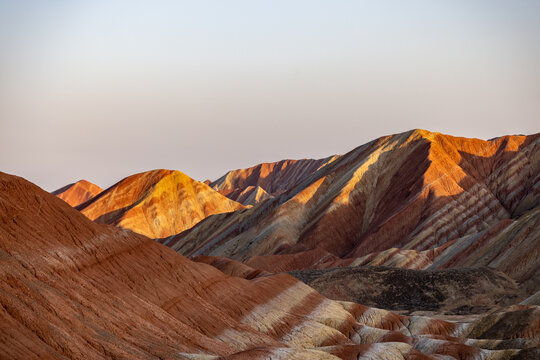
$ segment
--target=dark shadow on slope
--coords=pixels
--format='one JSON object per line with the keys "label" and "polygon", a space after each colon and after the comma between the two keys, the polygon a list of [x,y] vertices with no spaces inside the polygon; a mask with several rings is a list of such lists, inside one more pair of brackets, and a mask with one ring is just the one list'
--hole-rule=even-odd
{"label": "dark shadow on slope", "polygon": [[294,276],[330,299],[356,302],[364,305],[393,310],[420,311],[441,311],[450,314],[466,314],[483,313],[495,307],[512,304],[521,293],[514,282],[502,273],[486,268],[467,268],[431,271],[389,268],[385,267],[353,267],[318,270],[306,270],[289,272]]}
{"label": "dark shadow on slope", "polygon": [[[489,216],[497,213],[501,208],[506,209],[503,203],[507,202],[503,195],[514,191],[515,187],[508,189],[502,186],[497,188],[490,184],[486,184],[486,178],[503,165],[507,163],[520,154],[523,148],[531,144],[539,136],[531,136],[520,145],[516,151],[507,151],[507,145],[508,139],[504,137],[493,155],[488,157],[480,156],[462,151],[458,151],[460,159],[455,165],[463,169],[466,175],[456,183],[462,190],[454,195],[444,196],[437,196],[430,190],[423,198],[418,198],[424,186],[424,174],[418,171],[411,172],[410,165],[417,166],[412,156],[413,164],[406,162],[398,172],[385,193],[377,205],[373,215],[373,220],[366,231],[356,233],[350,238],[351,250],[345,257],[356,257],[379,251],[383,251],[391,247],[400,247],[405,246],[418,230],[430,225],[424,222],[444,206],[454,201],[459,202],[465,191],[470,191],[473,186],[479,184],[492,194],[499,204],[495,204],[493,208],[483,213],[479,211],[473,215],[478,217],[474,222],[468,218],[462,219],[460,223],[454,225],[455,234],[449,230],[444,231],[437,235],[435,242],[417,250],[423,250],[439,246],[458,237],[464,236],[470,229],[486,230],[490,226],[496,225],[498,221],[510,218],[510,212],[490,220]],[[522,182],[518,182],[515,186],[522,186],[521,192],[513,193],[516,208],[521,203],[521,199],[532,191],[535,181],[533,172]],[[529,209],[539,202],[538,197],[532,201],[524,209]],[[461,199],[462,205],[469,205]],[[406,213],[399,212],[406,208]],[[448,219],[452,222],[456,219]]]}
{"label": "dark shadow on slope", "polygon": [[[364,219],[376,217],[378,213],[391,214],[408,202],[413,196],[422,189],[423,183],[422,175],[429,166],[430,162],[428,158],[430,143],[424,139],[410,141],[407,147],[393,150],[389,156],[382,155],[386,161],[390,162],[394,159],[400,159],[402,155],[411,152],[400,166],[390,182],[389,190],[382,196],[382,201],[376,202],[377,185],[387,169],[381,159],[370,165],[362,175],[363,179],[371,179],[358,182],[350,193],[348,206],[341,206],[334,210],[336,216],[327,216],[321,220],[322,216],[326,214],[328,207],[339,194],[343,186],[351,180],[353,173],[349,168],[350,176],[340,178],[339,181],[344,184],[331,196],[326,196],[325,192],[333,185],[334,180],[333,173],[327,176],[327,187],[321,186],[306,206],[312,206],[314,210],[309,216],[311,220],[300,235],[299,244],[289,252],[295,252],[300,249],[307,250],[319,246],[333,254],[342,257],[351,251],[358,242],[358,237],[373,230],[373,223],[365,223]],[[367,150],[355,156],[355,167],[358,167],[358,159],[366,160],[368,154]],[[373,214],[367,213],[369,206],[375,210]],[[394,140],[401,141],[407,140],[409,136]],[[321,197],[324,201],[313,205],[312,202],[319,202]],[[403,177],[407,181],[403,185]],[[414,150],[410,151],[411,146]]]}

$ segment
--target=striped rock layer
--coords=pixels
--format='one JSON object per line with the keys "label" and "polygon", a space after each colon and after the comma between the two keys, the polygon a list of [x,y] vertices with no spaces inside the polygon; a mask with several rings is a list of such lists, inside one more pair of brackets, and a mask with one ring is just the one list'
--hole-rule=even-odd
{"label": "striped rock layer", "polygon": [[[247,210],[209,217],[188,231],[161,241],[184,255],[223,256],[242,261],[256,267],[255,262],[265,263],[260,269],[269,271],[357,265],[382,265],[418,269],[484,265],[510,272],[519,282],[536,281],[540,246],[538,220],[538,206],[540,202],[540,134],[528,136],[506,136],[488,141],[456,137],[419,130],[379,138],[333,160],[278,196]],[[275,256],[266,262],[264,256]]]}
{"label": "striped rock layer", "polygon": [[286,274],[271,275],[261,274],[251,280],[228,275],[207,264],[193,262],[150,239],[127,230],[92,222],[63,201],[21,178],[0,173],[0,359],[100,359],[104,358],[149,359],[449,359],[509,359],[535,355],[538,344],[538,307],[531,305],[514,306],[481,318],[454,322],[418,316],[406,316],[349,302],[330,301],[305,284]]}
{"label": "striped rock layer", "polygon": [[[256,205],[256,204],[266,200],[272,198],[273,196],[267,193],[264,189],[259,186],[249,186],[241,191],[236,197],[236,201],[244,205]],[[231,194],[227,195],[232,199]]]}
{"label": "striped rock layer", "polygon": [[[327,158],[321,159],[284,160],[272,163],[264,163],[245,169],[238,169],[229,172],[217,180],[210,183],[210,186],[229,198],[247,205],[253,205],[274,196],[280,195],[293,187],[300,182],[312,175],[316,171],[337,159],[340,156],[332,156]],[[247,202],[245,193],[254,191],[261,194],[254,199],[249,199]]]}
{"label": "striped rock layer", "polygon": [[96,185],[85,180],[80,180],[80,181],[65,186],[51,193],[52,194],[67,202],[71,206],[75,207],[87,201],[96,196],[104,190]]}
{"label": "striped rock layer", "polygon": [[184,231],[210,215],[243,209],[244,206],[225,197],[212,189],[206,184],[196,181],[179,171],[163,170],[154,170],[130,176],[115,184],[87,202],[80,205],[78,209],[89,218],[99,223],[112,224],[152,238],[159,238],[169,236]]}

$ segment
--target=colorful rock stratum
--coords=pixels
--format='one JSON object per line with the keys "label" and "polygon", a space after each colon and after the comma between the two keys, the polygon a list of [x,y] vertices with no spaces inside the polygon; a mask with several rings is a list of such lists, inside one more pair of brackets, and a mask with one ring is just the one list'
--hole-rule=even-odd
{"label": "colorful rock stratum", "polygon": [[179,171],[161,170],[155,170],[129,176],[78,207],[79,210],[89,218],[99,223],[113,224],[153,238],[163,237],[178,233],[191,227],[201,220],[212,214],[229,212],[244,208],[241,204],[227,198],[213,190],[206,184],[196,181]]}
{"label": "colorful rock stratum", "polygon": [[319,160],[288,160],[232,171],[215,181],[200,183],[177,171],[157,170],[131,176],[103,191],[93,191],[85,181],[70,185],[55,192],[65,202],[21,178],[0,172],[0,359],[496,359],[540,359],[540,203],[540,135],[503,137],[487,141],[454,137],[420,130],[405,133],[379,138],[348,153]]}

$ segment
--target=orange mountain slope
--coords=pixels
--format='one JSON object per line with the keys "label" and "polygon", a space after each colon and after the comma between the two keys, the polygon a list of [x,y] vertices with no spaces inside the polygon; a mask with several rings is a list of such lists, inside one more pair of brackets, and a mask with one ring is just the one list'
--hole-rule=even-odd
{"label": "orange mountain slope", "polygon": [[130,176],[126,178],[104,191],[100,195],[81,205],[78,209],[89,218],[99,223],[111,224],[128,229],[152,238],[161,238],[175,234],[191,227],[203,219],[210,215],[243,209],[244,206],[231,200],[211,189],[208,185],[194,180],[179,171],[163,170],[154,170]]}
{"label": "orange mountain slope", "polygon": [[[509,308],[488,316],[457,323],[420,316],[405,316],[352,303],[328,300],[311,288],[286,274],[268,275],[250,280],[229,276],[206,264],[193,262],[148,238],[123,229],[92,222],[67,204],[23,179],[0,172],[0,357],[8,359],[90,359],[113,358],[146,359],[246,359],[282,358],[303,359],[355,359],[359,357],[395,359],[440,359],[439,354],[462,359],[506,359],[533,355],[537,333],[531,320],[538,317],[538,307],[527,305]],[[509,326],[513,320],[519,320],[520,326]]]}
{"label": "orange mountain slope", "polygon": [[80,181],[65,186],[51,193],[55,195],[65,201],[69,204],[74,207],[79,205],[87,201],[96,196],[104,190],[96,185],[85,180],[80,180]]}
{"label": "orange mountain slope", "polygon": [[[475,237],[483,236],[482,242],[487,248],[477,244],[468,250],[467,255],[477,250],[476,259],[494,243],[517,262],[528,248],[531,257],[527,262],[527,269],[538,267],[534,254],[538,254],[538,236],[515,236],[513,243],[505,230],[511,225],[516,232],[534,230],[538,220],[534,209],[540,202],[540,136],[506,136],[488,141],[456,137],[420,130],[382,137],[355,149],[323,167],[282,195],[242,212],[212,216],[188,231],[168,239],[165,243],[184,255],[208,255],[223,256],[244,261],[253,257],[280,254],[292,254],[319,249],[340,259],[358,259],[395,248],[402,258],[397,263],[417,262],[419,268],[428,267],[440,253],[446,259],[460,253]],[[492,248],[490,262],[503,255]],[[518,247],[519,241],[526,241],[527,247]],[[455,242],[456,246],[450,249],[450,242]]]}

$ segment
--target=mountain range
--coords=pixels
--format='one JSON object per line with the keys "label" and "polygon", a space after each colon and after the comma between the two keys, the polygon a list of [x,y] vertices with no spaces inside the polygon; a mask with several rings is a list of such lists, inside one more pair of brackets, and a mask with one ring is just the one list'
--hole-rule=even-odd
{"label": "mountain range", "polygon": [[154,170],[126,177],[105,190],[83,179],[49,194],[20,177],[0,173],[0,359],[52,358],[57,359],[119,358],[158,359],[537,359],[540,355],[540,206],[540,134],[508,136],[487,140],[460,138],[419,129],[376,139],[345,154],[318,159],[286,160],[230,171],[218,179],[199,182],[177,170]]}
{"label": "mountain range", "polygon": [[397,267],[415,269],[439,269],[453,267],[488,266],[504,271],[533,292],[539,278],[540,198],[540,136],[506,136],[488,141],[455,137],[419,130],[380,138],[340,156],[291,185],[287,191],[254,207],[241,211],[211,216],[187,231],[160,241],[187,256],[206,255],[227,257],[245,262],[249,266],[272,272],[364,265]]}
{"label": "mountain range", "polygon": [[158,170],[130,176],[78,206],[80,211],[96,222],[116,225],[153,238],[186,256],[218,256],[238,260],[255,269],[273,272],[364,266],[383,266],[423,270],[486,266],[502,271],[518,282],[526,295],[533,295],[540,278],[540,251],[538,243],[540,236],[540,134],[499,137],[488,141],[456,137],[419,129],[379,138],[342,155],[335,155],[322,159],[285,160],[231,171],[214,181],[200,183],[177,171]]}

